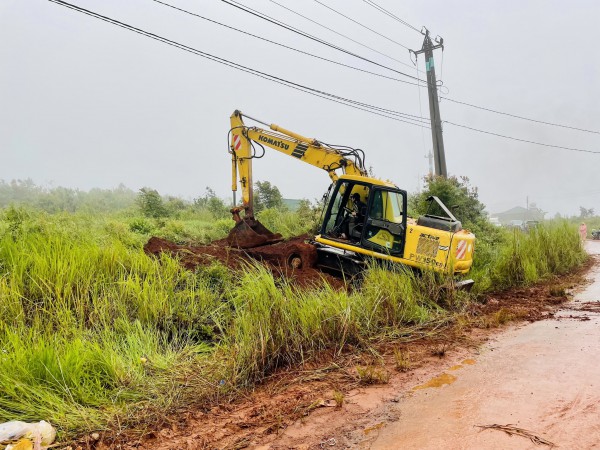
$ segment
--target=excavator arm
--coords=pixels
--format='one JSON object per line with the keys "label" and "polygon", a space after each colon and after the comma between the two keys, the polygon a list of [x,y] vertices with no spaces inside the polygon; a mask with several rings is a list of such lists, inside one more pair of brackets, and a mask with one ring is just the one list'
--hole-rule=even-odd
{"label": "excavator arm", "polygon": [[[246,218],[253,219],[253,194],[252,159],[262,156],[255,154],[259,146],[262,154],[265,146],[326,171],[333,182],[337,181],[339,171],[345,174],[366,176],[367,172],[364,168],[364,154],[359,150],[342,147],[335,147],[327,145],[315,139],[305,137],[274,124],[267,124],[256,119],[246,116],[251,119],[269,127],[269,129],[263,129],[256,127],[248,127],[244,124],[242,111],[236,110],[230,117],[231,124],[230,135],[230,150],[232,161],[232,190],[234,194],[234,207],[232,211],[236,223],[241,220],[239,213],[244,210]],[[235,195],[239,181],[242,192],[242,205],[235,208]]]}

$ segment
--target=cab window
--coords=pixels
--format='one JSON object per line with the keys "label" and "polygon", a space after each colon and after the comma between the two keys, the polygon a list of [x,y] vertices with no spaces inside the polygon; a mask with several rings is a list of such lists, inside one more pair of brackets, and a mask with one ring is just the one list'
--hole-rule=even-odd
{"label": "cab window", "polygon": [[373,249],[380,252],[394,254],[401,254],[404,248],[405,236],[406,218],[404,213],[406,205],[406,193],[402,191],[398,191],[382,188],[374,190],[369,206],[365,231],[362,241],[363,246]]}

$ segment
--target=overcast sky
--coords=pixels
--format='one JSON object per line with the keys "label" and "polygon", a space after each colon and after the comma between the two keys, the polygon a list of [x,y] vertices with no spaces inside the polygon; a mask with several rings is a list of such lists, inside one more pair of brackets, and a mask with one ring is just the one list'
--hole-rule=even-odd
{"label": "overcast sky", "polygon": [[[0,0],[0,150],[0,180],[32,178],[38,184],[79,188],[114,187],[121,182],[135,190],[148,185],[165,194],[194,198],[210,185],[220,196],[230,198],[230,165],[226,139],[231,113],[237,108],[250,115],[325,142],[363,148],[375,174],[413,193],[429,167],[425,156],[431,147],[430,131],[317,98],[200,57],[44,0]],[[600,67],[597,37],[600,2],[593,0],[375,1],[417,28],[423,25],[444,38],[445,52],[435,52],[437,74],[447,88],[449,98],[536,119],[600,131]],[[427,90],[421,89],[421,109],[417,87],[334,65],[232,31],[169,8],[151,0],[71,0],[74,4],[229,60],[330,93],[390,109],[428,117]],[[550,213],[577,214],[580,205],[600,211],[600,154],[575,152],[501,139],[445,124],[444,135],[448,172],[469,178],[492,213],[531,201]],[[405,66],[293,14],[269,0],[238,0],[244,4],[369,59],[417,76],[406,49],[340,16],[313,0],[276,0],[283,5],[402,62]],[[441,100],[441,119],[527,140],[600,152],[600,134],[584,133],[505,117]],[[171,4],[296,48],[363,69],[413,81],[263,21],[218,0],[165,0]],[[286,198],[318,198],[327,187],[329,178],[321,171],[269,149],[265,158],[255,161],[255,179],[273,182]],[[358,0],[319,0],[406,47],[420,49],[423,36]],[[423,78],[423,57],[418,61]]]}

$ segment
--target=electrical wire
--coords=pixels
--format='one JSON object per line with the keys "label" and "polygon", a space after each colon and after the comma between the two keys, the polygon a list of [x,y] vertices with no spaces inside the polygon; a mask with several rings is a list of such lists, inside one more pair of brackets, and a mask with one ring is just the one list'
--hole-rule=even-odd
{"label": "electrical wire", "polygon": [[350,41],[370,50],[376,53],[399,63],[407,67],[411,67],[411,65],[401,61],[400,60],[389,55],[364,44],[359,41],[339,32],[332,28],[322,24],[313,19],[302,14],[286,6],[281,4],[274,0],[268,0],[272,3],[310,22],[315,25],[319,26]]}
{"label": "electrical wire", "polygon": [[[422,126],[419,121],[425,118],[371,105],[342,97],[302,85],[234,62],[202,51],[152,33],[66,2],[62,0],[47,0],[54,3],[139,34],[213,61],[296,90],[356,109],[393,120],[416,126]],[[512,140],[548,147],[586,153],[600,154],[600,151],[596,151],[537,142],[496,133],[445,120],[444,123],[481,133]]]}
{"label": "electrical wire", "polygon": [[315,96],[376,115],[415,126],[419,126],[417,122],[423,119],[417,116],[383,108],[332,94],[281,78],[234,62],[202,51],[197,49],[177,42],[108,17],[66,2],[62,0],[48,0],[54,3],[120,27],[202,57],[227,66],[282,85]]}
{"label": "electrical wire", "polygon": [[325,61],[354,70],[358,71],[379,77],[411,85],[416,85],[416,83],[389,76],[363,69],[336,61],[308,52],[272,40],[223,23],[182,8],[173,5],[159,0],[152,0],[152,1],[173,9],[198,18],[212,23],[241,33],[266,42],[321,60]]}
{"label": "electrical wire", "polygon": [[481,110],[511,117],[523,120],[542,124],[552,126],[569,129],[577,131],[585,132],[595,134],[600,134],[600,131],[585,129],[561,124],[538,120],[509,113],[503,112],[480,106],[464,102],[450,98],[446,97],[439,97],[445,100],[455,103]]}
{"label": "electrical wire", "polygon": [[395,69],[384,64],[379,63],[350,51],[331,43],[302,31],[287,24],[249,7],[235,0],[220,0],[224,3],[237,8],[243,11],[276,25],[300,35],[324,45],[362,60],[386,69],[403,76],[413,79],[415,79],[415,77],[404,72]]}
{"label": "electrical wire", "polygon": [[395,40],[388,37],[381,33],[355,20],[348,16],[329,6],[319,0],[313,0],[317,3],[339,15],[356,24],[387,40],[408,50],[411,50],[407,46]]}
{"label": "electrical wire", "polygon": [[[555,123],[530,118],[500,111],[476,105],[446,97],[441,96],[438,98],[447,100],[451,102],[490,112],[536,123],[568,129],[578,131],[594,134],[600,134],[600,131],[586,129]],[[406,26],[420,33],[420,30],[404,21],[376,3],[372,0],[362,0],[366,3],[376,9],[400,22]],[[342,14],[318,0],[314,0],[316,2],[358,24],[358,22]],[[443,70],[444,54],[442,50],[442,59],[440,77],[440,82],[443,77]],[[418,74],[416,78],[420,78]],[[269,0],[275,3],[274,0]],[[363,26],[360,22],[359,25]]]}
{"label": "electrical wire", "polygon": [[442,121],[445,123],[477,132],[516,141],[542,146],[572,151],[596,154],[600,154],[600,151],[596,151],[584,149],[569,147],[562,146],[551,144],[544,143],[518,138],[497,133],[479,129],[465,125],[456,123],[449,121]]}
{"label": "electrical wire", "polygon": [[370,6],[378,10],[384,14],[390,17],[406,26],[411,29],[421,34],[421,30],[413,26],[384,8],[373,1],[371,0],[364,0],[362,1],[366,3]]}
{"label": "electrical wire", "polygon": [[[366,157],[365,152],[361,149],[343,145],[336,145],[328,144],[322,141],[314,140],[321,146],[331,150],[337,154],[345,158],[351,157],[354,161],[354,165],[366,173],[365,165]],[[230,141],[230,135],[232,131],[238,128],[242,128],[242,133],[250,143],[252,145],[253,140],[248,137],[247,132],[252,128],[244,125],[230,129],[228,136],[228,146]],[[287,140],[291,139],[297,141],[286,134],[275,131],[268,131],[259,129],[262,133],[266,133],[270,136],[277,137]],[[267,127],[271,127],[268,123],[253,117],[240,113],[243,117],[259,123]],[[254,154],[250,158],[263,158],[265,151],[264,146],[258,142],[255,142],[262,147],[263,152],[260,156],[256,156],[256,153],[253,147]],[[326,170],[336,170],[343,167],[340,165],[334,167],[330,165]],[[234,153],[229,148],[229,153]]]}

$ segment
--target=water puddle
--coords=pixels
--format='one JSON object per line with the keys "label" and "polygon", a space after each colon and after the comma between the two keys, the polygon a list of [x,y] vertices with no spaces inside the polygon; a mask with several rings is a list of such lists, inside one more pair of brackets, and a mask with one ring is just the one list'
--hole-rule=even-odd
{"label": "water puddle", "polygon": [[476,364],[476,361],[473,359],[464,359],[461,364],[459,364],[452,366],[447,370],[451,371],[456,371],[464,367],[464,365],[472,365]]}
{"label": "water puddle", "polygon": [[455,382],[457,378],[456,376],[447,373],[443,373],[433,378],[424,384],[420,385],[414,387],[413,390],[418,390],[432,388],[437,388],[441,387],[445,385],[449,385]]}

